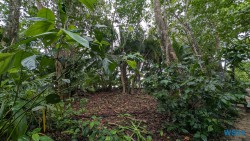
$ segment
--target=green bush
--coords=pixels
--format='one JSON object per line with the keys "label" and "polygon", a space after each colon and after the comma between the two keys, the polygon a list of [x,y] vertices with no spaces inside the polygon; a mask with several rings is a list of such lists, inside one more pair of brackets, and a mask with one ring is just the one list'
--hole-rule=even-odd
{"label": "green bush", "polygon": [[188,134],[193,134],[194,140],[206,140],[223,134],[223,130],[231,126],[233,121],[237,115],[237,110],[235,107],[235,103],[242,103],[242,99],[244,98],[244,89],[240,83],[233,82],[229,82],[222,80],[220,76],[215,73],[215,75],[206,76],[202,71],[198,69],[194,69],[179,65],[173,65],[163,71],[162,75],[159,76],[153,75],[145,80],[144,85],[148,88],[146,89],[152,91],[159,103],[159,111],[165,113],[168,118],[165,126],[168,131],[175,131]]}

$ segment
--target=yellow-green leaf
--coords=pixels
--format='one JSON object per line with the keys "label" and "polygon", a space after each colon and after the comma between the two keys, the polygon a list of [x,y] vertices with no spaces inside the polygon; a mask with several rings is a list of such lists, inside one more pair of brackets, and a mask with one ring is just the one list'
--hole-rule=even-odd
{"label": "yellow-green leaf", "polygon": [[137,64],[135,61],[127,60],[128,65],[132,68],[135,69],[137,68],[136,64]]}
{"label": "yellow-green leaf", "polygon": [[26,30],[25,35],[26,36],[33,36],[44,33],[54,28],[54,24],[50,22],[46,21],[41,21],[37,22],[32,25]]}
{"label": "yellow-green leaf", "polygon": [[74,40],[80,44],[85,47],[88,47],[89,49],[89,42],[85,39],[79,35],[71,32],[64,29],[61,30],[63,31]]}
{"label": "yellow-green leaf", "polygon": [[50,22],[55,23],[55,15],[54,14],[50,9],[46,8],[41,8],[43,9],[39,10],[38,14],[37,12],[37,17],[45,18],[46,19]]}

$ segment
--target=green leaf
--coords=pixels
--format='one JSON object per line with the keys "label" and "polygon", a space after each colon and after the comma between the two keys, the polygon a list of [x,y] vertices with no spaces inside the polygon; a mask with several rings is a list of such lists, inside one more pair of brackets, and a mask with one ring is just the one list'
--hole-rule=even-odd
{"label": "green leaf", "polygon": [[201,133],[201,138],[203,141],[207,141],[207,136],[206,136],[202,134]]}
{"label": "green leaf", "polygon": [[41,8],[43,9],[39,10],[38,14],[37,12],[37,17],[39,17],[47,19],[49,22],[54,23],[55,21],[55,15],[54,14],[50,9],[46,8]]}
{"label": "green leaf", "polygon": [[50,22],[46,21],[40,21],[38,22],[37,22],[32,25],[26,30],[25,35],[26,36],[33,36],[41,34],[46,32],[54,28],[54,24]]}
{"label": "green leaf", "polygon": [[[44,32],[46,33],[39,34],[35,36],[31,37],[27,38],[29,39],[22,40],[15,44],[10,47],[13,47],[14,48],[19,46],[20,45],[28,43],[37,39],[37,38],[44,37],[45,38],[50,35],[54,35],[54,36],[58,33],[56,32]],[[50,39],[51,41],[51,38]]]}
{"label": "green leaf", "polygon": [[85,127],[82,133],[83,138],[84,137],[88,137],[87,136],[89,132],[89,128],[87,127]]}
{"label": "green leaf", "polygon": [[109,64],[109,68],[110,72],[114,72],[117,66],[117,63],[115,62],[110,62]]}
{"label": "green leaf", "polygon": [[29,135],[36,134],[40,133],[42,129],[40,128],[37,128],[33,129],[33,131],[27,134]]}
{"label": "green leaf", "polygon": [[59,13],[60,17],[61,23],[64,25],[67,19],[67,15],[63,9],[62,4],[62,0],[58,0],[58,7],[59,11],[60,15]]}
{"label": "green leaf", "polygon": [[201,137],[200,132],[196,132],[194,135],[194,138],[200,138]]}
{"label": "green leaf", "polygon": [[33,134],[32,137],[32,139],[35,141],[39,141],[39,134],[35,133],[37,134]]}
{"label": "green leaf", "polygon": [[93,40],[91,37],[85,36],[84,37],[87,41],[92,42]]}
{"label": "green leaf", "polygon": [[136,64],[137,64],[135,61],[127,60],[128,65],[132,68],[135,69],[137,68]]}
{"label": "green leaf", "polygon": [[170,83],[172,82],[168,80],[161,80],[160,83],[161,84],[165,86],[166,86]]}
{"label": "green leaf", "polygon": [[160,131],[160,136],[162,137],[164,134],[163,130]]}
{"label": "green leaf", "polygon": [[95,123],[96,122],[90,122],[90,129],[92,129],[94,127]]}
{"label": "green leaf", "polygon": [[21,66],[21,61],[26,57],[32,54],[22,51],[20,51],[14,54],[15,53],[0,53],[0,74],[2,74],[6,72],[13,67],[16,67],[14,68],[19,69]]}
{"label": "green leaf", "polygon": [[19,137],[17,141],[30,141],[30,137],[29,137],[25,135],[24,135],[20,137]]}
{"label": "green leaf", "polygon": [[96,0],[79,0],[79,2],[83,3],[88,9],[93,10],[94,10],[94,4],[98,1]]}
{"label": "green leaf", "polygon": [[111,137],[110,136],[106,136],[105,141],[111,141]]}
{"label": "green leaf", "polygon": [[135,29],[131,26],[128,27],[129,32],[133,32],[134,30]]}
{"label": "green leaf", "polygon": [[50,33],[52,34],[48,34],[44,36],[43,36],[42,40],[45,46],[45,47],[49,46],[53,43],[57,41],[58,41],[58,40],[60,37],[60,33],[58,32],[51,33],[53,32]]}
{"label": "green leaf", "polygon": [[190,133],[187,131],[189,130],[187,130],[183,128],[184,129],[181,129],[182,132],[186,134]]}
{"label": "green leaf", "polygon": [[89,48],[89,42],[85,39],[77,34],[71,32],[64,29],[61,30],[63,31],[74,40],[85,47]]}
{"label": "green leaf", "polygon": [[15,54],[11,53],[0,53],[0,67],[1,65],[0,70],[0,75],[8,71],[8,69],[9,69],[13,66],[14,58]]}
{"label": "green leaf", "polygon": [[103,39],[103,33],[100,31],[96,29],[95,31],[94,29],[95,37],[98,41],[99,42],[101,42]]}
{"label": "green leaf", "polygon": [[125,135],[124,136],[125,140],[127,141],[131,141],[133,138],[129,136]]}
{"label": "green leaf", "polygon": [[210,125],[209,124],[208,129],[209,132],[213,131],[213,129],[212,125]]}
{"label": "green leaf", "polygon": [[17,68],[18,69],[22,66],[21,61],[26,58],[33,55],[34,54],[27,52],[23,51],[19,51],[15,54],[14,58],[14,62],[13,67]]}
{"label": "green leaf", "polygon": [[108,75],[109,71],[109,65],[111,61],[107,58],[104,58],[102,62],[105,73],[107,73]]}
{"label": "green leaf", "polygon": [[14,117],[14,119],[17,119],[14,122],[14,127],[16,127],[16,128],[12,130],[14,130],[14,134],[11,136],[15,139],[16,137],[17,139],[22,136],[25,135],[26,131],[28,127],[28,124],[26,115],[23,113],[25,113],[24,110],[20,109],[22,110],[18,110]]}
{"label": "green leaf", "polygon": [[47,136],[40,136],[39,140],[42,141],[55,141],[53,139]]}
{"label": "green leaf", "polygon": [[147,136],[147,137],[146,141],[152,141],[153,140],[151,136]]}
{"label": "green leaf", "polygon": [[5,60],[14,55],[13,53],[0,53],[0,62]]}
{"label": "green leaf", "polygon": [[111,134],[115,135],[117,132],[116,130],[111,130]]}
{"label": "green leaf", "polygon": [[55,94],[51,94],[47,96],[46,95],[46,99],[45,97],[47,103],[50,104],[55,104],[61,101],[59,95]]}

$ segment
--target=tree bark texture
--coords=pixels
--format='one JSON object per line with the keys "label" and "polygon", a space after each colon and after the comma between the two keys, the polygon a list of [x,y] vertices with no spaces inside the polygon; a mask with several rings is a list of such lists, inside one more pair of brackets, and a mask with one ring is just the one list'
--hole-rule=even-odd
{"label": "tree bark texture", "polygon": [[14,44],[18,39],[19,22],[20,14],[21,0],[9,0],[8,6],[9,8],[9,13],[7,21],[7,27],[5,33],[5,38],[9,39],[8,40],[7,44],[10,45]]}
{"label": "tree bark texture", "polygon": [[161,39],[162,50],[163,50],[166,61],[166,65],[169,65],[173,59],[175,62],[177,59],[177,58],[172,46],[171,41],[168,34],[168,26],[166,21],[164,21],[164,19],[162,15],[161,5],[159,0],[154,0],[154,8],[155,20],[158,27],[158,31],[160,35]]}
{"label": "tree bark texture", "polygon": [[121,78],[122,86],[123,90],[122,93],[127,94],[129,93],[129,87],[127,75],[127,69],[126,71],[127,67],[127,65],[124,61],[121,65],[120,69],[121,71]]}

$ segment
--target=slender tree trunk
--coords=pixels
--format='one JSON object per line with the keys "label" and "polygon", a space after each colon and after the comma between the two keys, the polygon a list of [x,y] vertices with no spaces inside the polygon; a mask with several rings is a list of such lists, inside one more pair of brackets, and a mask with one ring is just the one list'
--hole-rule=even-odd
{"label": "slender tree trunk", "polygon": [[131,94],[135,94],[135,88],[139,82],[139,86],[140,84],[140,72],[139,74],[141,63],[138,62],[136,66],[137,68],[138,69],[132,72],[134,72],[134,76],[132,76],[131,83],[131,88],[130,92]]}
{"label": "slender tree trunk", "polygon": [[8,39],[7,45],[11,45],[15,43],[18,39],[19,22],[20,14],[21,0],[9,0],[8,7],[9,5],[9,13],[7,22],[7,26],[4,37]]}
{"label": "slender tree trunk", "polygon": [[122,93],[126,94],[129,93],[128,90],[129,92],[128,88],[129,86],[128,85],[127,70],[126,71],[127,66],[125,62],[124,61],[121,65],[120,69],[121,71],[121,80],[123,89]]}
{"label": "slender tree trunk", "polygon": [[184,30],[187,35],[187,36],[191,38],[190,40],[191,40],[190,42],[192,46],[192,49],[195,55],[197,56],[201,56],[201,54],[198,44],[191,28],[188,23],[183,22],[178,16],[174,14],[174,15],[184,28]]}
{"label": "slender tree trunk", "polygon": [[[220,48],[220,38],[218,33],[216,33],[216,38],[215,36],[216,44],[216,51],[219,52]],[[223,70],[222,61],[220,57],[219,64],[218,63],[219,67],[219,69],[222,73]]]}
{"label": "slender tree trunk", "polygon": [[135,86],[136,82],[135,84],[136,80],[136,75],[132,77],[134,78],[131,79],[131,87],[130,94],[134,94],[135,93],[134,90]]}
{"label": "slender tree trunk", "polygon": [[[187,36],[187,38],[192,47],[192,50],[194,54],[198,59],[200,62],[202,59],[202,54],[199,48],[198,42],[197,41],[194,35],[193,31],[189,25],[189,24],[184,21],[181,20],[178,16],[179,15],[174,14],[173,15],[180,23],[182,25],[185,32]],[[203,69],[203,67],[201,63],[199,63],[201,69]]]}
{"label": "slender tree trunk", "polygon": [[166,63],[166,65],[169,65],[172,60],[177,60],[177,58],[172,46],[168,33],[168,26],[166,20],[164,22],[164,19],[162,15],[160,0],[154,0],[154,6],[155,20],[158,27],[158,31],[161,38],[161,42],[163,53],[165,57]]}
{"label": "slender tree trunk", "polygon": [[193,53],[194,52],[196,56],[200,57],[201,55],[201,51],[200,50],[196,39],[190,26],[186,23],[186,24],[183,25],[186,27],[187,31],[189,34],[191,38],[192,42],[193,46],[192,44],[193,49]]}
{"label": "slender tree trunk", "polygon": [[231,67],[232,71],[231,76],[232,80],[235,81],[235,66],[233,64]]}

